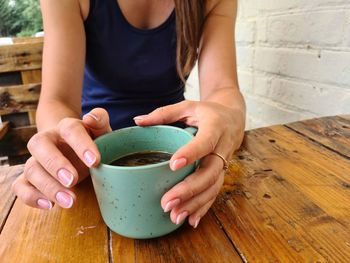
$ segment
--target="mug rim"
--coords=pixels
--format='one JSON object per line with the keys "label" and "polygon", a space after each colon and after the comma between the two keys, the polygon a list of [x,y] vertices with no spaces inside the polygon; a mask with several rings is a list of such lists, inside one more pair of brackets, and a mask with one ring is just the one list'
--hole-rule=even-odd
{"label": "mug rim", "polygon": [[[139,166],[117,166],[104,163],[101,160],[99,166],[95,167],[92,167],[92,169],[102,168],[106,168],[116,170],[146,170],[155,168],[167,165],[169,165],[170,161],[171,160],[165,161],[159,163],[143,165]],[[194,136],[193,134],[186,130],[186,128],[181,128],[169,125],[160,125],[144,126],[140,126],[134,125],[136,126],[132,126],[115,130],[113,131],[100,136],[93,141],[96,145],[98,140],[102,140],[103,138],[108,136],[112,136],[112,134],[117,133],[122,130],[124,131],[127,130],[147,128],[164,128],[169,129],[178,130],[187,134],[191,137],[193,138]]]}

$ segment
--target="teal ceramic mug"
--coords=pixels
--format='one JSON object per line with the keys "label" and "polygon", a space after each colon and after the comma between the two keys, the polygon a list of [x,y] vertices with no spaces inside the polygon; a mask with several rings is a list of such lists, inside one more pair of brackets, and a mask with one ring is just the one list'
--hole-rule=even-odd
{"label": "teal ceramic mug", "polygon": [[169,166],[169,160],[159,163],[140,166],[113,166],[108,164],[119,158],[134,153],[148,151],[159,151],[173,153],[182,146],[188,143],[193,137],[197,130],[191,127],[184,129],[171,126],[161,125],[157,126],[141,127],[136,126],[117,130],[99,137],[95,141],[101,155],[101,164],[96,168],[91,168],[90,171],[95,192],[103,219],[110,229],[119,234],[127,237],[141,239],[158,237],[169,233],[175,230],[180,226],[171,222],[169,213],[164,213],[160,203],[161,198],[169,189],[195,170],[196,164],[190,164],[176,171],[172,171]]}

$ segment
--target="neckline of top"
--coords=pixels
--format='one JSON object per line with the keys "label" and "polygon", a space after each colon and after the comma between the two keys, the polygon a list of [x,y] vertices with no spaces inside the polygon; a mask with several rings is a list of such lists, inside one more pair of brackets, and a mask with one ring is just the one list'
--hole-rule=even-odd
{"label": "neckline of top", "polygon": [[110,0],[113,1],[115,3],[117,11],[120,15],[123,21],[127,26],[129,28],[134,31],[139,33],[146,34],[153,33],[161,30],[166,27],[174,20],[175,16],[175,7],[173,10],[166,20],[159,25],[153,28],[148,29],[144,29],[133,26],[127,19],[124,15],[121,9],[117,0]]}

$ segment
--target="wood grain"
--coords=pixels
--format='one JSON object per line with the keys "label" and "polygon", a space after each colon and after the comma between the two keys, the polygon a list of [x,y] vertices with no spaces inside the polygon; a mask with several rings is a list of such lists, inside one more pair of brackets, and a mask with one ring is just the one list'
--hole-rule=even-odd
{"label": "wood grain", "polygon": [[42,80],[42,73],[41,69],[36,69],[34,70],[27,70],[21,71],[22,82],[23,84],[40,83]]}
{"label": "wood grain", "polygon": [[350,119],[343,118],[334,116],[336,117],[326,117],[318,119],[315,119],[292,123],[287,125],[286,126],[312,139],[313,140],[318,142],[341,154],[350,158]]}
{"label": "wood grain", "polygon": [[350,120],[350,114],[346,115],[339,115],[339,117],[343,119]]}
{"label": "wood grain", "polygon": [[31,105],[35,108],[37,107],[41,89],[41,83],[35,83],[31,84],[11,86],[0,87],[0,110],[4,116],[5,111],[7,115],[10,112],[16,112],[20,109],[26,106]]}
{"label": "wood grain", "polygon": [[0,72],[8,72],[25,70],[36,69],[41,69],[42,65],[42,59],[43,43],[39,42],[35,42],[33,43],[23,43],[8,45],[0,46]]}
{"label": "wood grain", "polygon": [[14,44],[23,43],[41,43],[45,40],[44,39],[43,37],[29,37],[25,36],[27,37],[16,37],[12,38],[12,40]]}
{"label": "wood grain", "polygon": [[29,110],[28,111],[28,116],[29,122],[29,126],[33,126],[34,124],[36,127],[36,114],[37,110],[35,109],[31,109]]}
{"label": "wood grain", "polygon": [[1,262],[175,262],[332,262],[348,263],[350,256],[350,161],[347,154],[346,146],[350,138],[346,127],[350,117],[338,117],[309,121],[283,126],[279,125],[247,132],[242,147],[230,163],[222,190],[212,208],[203,219],[196,230],[186,224],[175,232],[163,237],[149,240],[135,240],[122,237],[107,230],[101,218],[90,180],[86,181],[76,189],[79,203],[72,210],[65,210],[55,207],[52,211],[46,212],[30,208],[17,201],[12,209],[0,236],[0,254]]}
{"label": "wood grain", "polygon": [[0,140],[4,137],[8,130],[9,126],[9,122],[8,121],[4,121],[6,122],[0,123]]}
{"label": "wood grain", "polygon": [[0,207],[0,233],[1,233],[6,220],[12,207],[13,203],[15,200],[15,196],[12,192],[11,189],[11,185],[14,180],[23,172],[23,165],[17,165],[19,166],[5,167],[0,167],[0,194],[1,198]]}
{"label": "wood grain", "polygon": [[62,209],[56,206],[50,211],[44,211],[26,206],[21,201],[17,200],[8,219],[3,231],[0,236],[0,254],[1,262],[5,263],[10,262],[69,262],[108,262],[107,235],[107,229],[100,215],[90,179],[80,184],[75,190],[78,198],[77,203],[70,209]]}
{"label": "wood grain", "polygon": [[0,142],[0,155],[11,156],[23,155],[28,153],[27,144],[29,140],[37,131],[37,130],[36,126],[32,125],[32,126],[21,127],[17,128],[11,128],[10,130],[4,137]]}
{"label": "wood grain", "polygon": [[[257,156],[265,156],[266,160],[274,171],[280,171],[286,179],[295,185],[316,205],[325,210],[327,214],[334,217],[343,224],[350,227],[350,205],[348,201],[350,197],[350,179],[349,174],[350,164],[350,160],[345,158],[334,152],[322,147],[317,143],[312,142],[303,136],[281,126],[260,130],[256,130],[257,137],[254,141],[254,146],[251,144],[247,144],[247,149],[253,154]],[[266,142],[270,142],[272,137],[276,142],[270,143],[270,147],[266,147]],[[261,147],[264,143],[265,147]]]}
{"label": "wood grain", "polygon": [[350,204],[349,200],[350,194],[349,185],[350,161],[296,133],[287,128],[280,126],[270,127],[247,132],[243,148],[234,160],[226,177],[224,188],[213,208],[233,242],[249,262],[347,262],[350,257]]}
{"label": "wood grain", "polygon": [[186,223],[178,230],[166,236],[158,238],[146,240],[135,240],[124,238],[114,233],[112,235],[112,253],[114,262],[165,262],[169,263],[194,262],[217,262],[218,258],[222,262],[243,262],[237,252],[233,249],[232,245],[220,227],[213,214],[210,211],[202,220],[196,231]]}

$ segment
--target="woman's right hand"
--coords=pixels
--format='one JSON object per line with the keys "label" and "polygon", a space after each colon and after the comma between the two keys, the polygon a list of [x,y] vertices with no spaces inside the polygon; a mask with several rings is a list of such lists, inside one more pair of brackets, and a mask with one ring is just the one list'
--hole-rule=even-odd
{"label": "woman's right hand", "polygon": [[24,172],[16,179],[12,185],[12,189],[17,196],[25,203],[30,206],[43,209],[51,209],[55,203],[64,208],[71,208],[76,199],[75,193],[69,189],[89,175],[89,167],[98,165],[100,161],[100,154],[92,139],[111,131],[108,114],[106,110],[100,108],[96,108],[84,116],[82,120],[73,118],[68,118],[62,119],[56,127],[50,130],[39,132],[32,137],[28,143],[28,148],[32,156],[27,161],[25,165]]}

